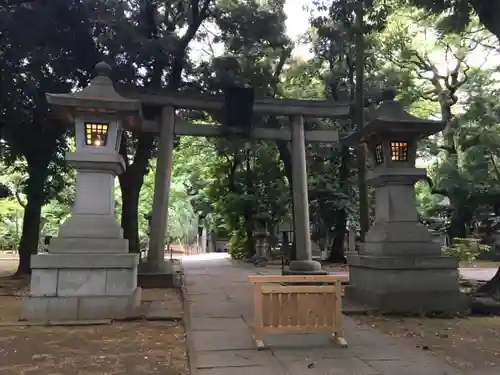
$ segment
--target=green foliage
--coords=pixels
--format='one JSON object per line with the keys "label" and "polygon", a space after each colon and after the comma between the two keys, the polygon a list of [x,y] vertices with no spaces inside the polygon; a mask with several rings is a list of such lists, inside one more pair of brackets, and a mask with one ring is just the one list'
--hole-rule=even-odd
{"label": "green foliage", "polygon": [[454,257],[458,259],[458,261],[470,262],[478,258],[482,254],[491,250],[491,246],[482,244],[479,243],[479,240],[472,238],[454,238],[452,246],[443,246],[442,251],[443,255]]}
{"label": "green foliage", "polygon": [[426,217],[438,216],[445,215],[445,211],[448,205],[444,203],[445,197],[439,194],[433,194],[432,190],[428,183],[424,181],[420,181],[416,183],[415,188],[417,210],[421,216]]}
{"label": "green foliage", "polygon": [[0,199],[0,249],[5,249],[14,250],[18,248],[18,246],[21,234],[22,222],[22,215],[23,209],[15,198],[7,198],[3,199]]}
{"label": "green foliage", "polygon": [[271,214],[271,224],[279,223],[290,211],[290,198],[289,189],[279,159],[276,147],[265,143],[254,143],[251,150],[241,150],[238,146],[229,144],[225,142],[218,142],[219,150],[218,163],[213,165],[212,172],[215,179],[208,188],[207,195],[212,204],[212,211],[210,217],[214,225],[212,228],[221,235],[229,233],[235,256],[250,255],[252,242],[246,232],[252,230],[253,225],[252,218],[254,214],[263,212]]}
{"label": "green foliage", "polygon": [[247,234],[243,226],[241,226],[231,232],[230,236],[230,240],[228,245],[229,247],[229,253],[233,259],[245,259],[251,255],[251,251],[248,247],[248,241]]}
{"label": "green foliage", "polygon": [[496,23],[500,14],[500,7],[497,1],[459,0],[405,0],[405,2],[421,7],[431,13],[440,16],[438,27],[444,33],[450,32],[463,31],[469,24],[475,13],[487,29],[500,39],[500,29]]}

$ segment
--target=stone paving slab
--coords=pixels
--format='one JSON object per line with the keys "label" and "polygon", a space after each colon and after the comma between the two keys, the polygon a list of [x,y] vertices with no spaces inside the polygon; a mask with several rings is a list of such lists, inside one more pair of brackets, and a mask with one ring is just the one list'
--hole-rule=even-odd
{"label": "stone paving slab", "polygon": [[240,317],[234,318],[217,318],[210,317],[206,318],[192,318],[190,324],[192,331],[205,331],[224,330],[224,329],[232,331],[237,330],[249,330],[251,329],[247,323]]}
{"label": "stone paving slab", "polygon": [[272,355],[270,351],[257,351],[253,348],[249,350],[239,350],[217,351],[207,351],[197,352],[196,355],[197,367],[200,369],[205,368],[228,367],[240,367],[263,366],[278,366],[279,364],[276,358]]}
{"label": "stone paving slab", "polygon": [[193,345],[190,349],[190,357],[192,361],[192,375],[428,375],[465,375],[461,371],[437,359],[429,353],[406,345],[401,341],[383,334],[368,326],[359,326],[350,317],[345,317],[346,338],[349,344],[348,349],[340,348],[331,342],[328,334],[293,334],[269,335],[265,338],[268,349],[259,351],[254,347],[252,327],[253,303],[250,283],[246,281],[247,275],[252,273],[237,263],[222,259],[212,260],[208,259],[195,261],[196,257],[186,257],[190,260],[183,262],[186,279],[185,289],[188,308],[188,341]]}
{"label": "stone paving slab", "polygon": [[215,303],[226,302],[232,302],[228,296],[224,293],[220,293],[220,294],[213,295],[203,294],[186,294],[185,297],[189,302],[196,303],[200,303],[204,304],[208,303],[212,303],[217,302]]}
{"label": "stone paving slab", "polygon": [[241,317],[242,313],[242,309],[238,304],[227,302],[218,302],[210,304],[195,303],[191,302],[189,305],[190,312],[189,310],[190,317],[197,318],[201,317],[214,318],[237,318]]}
{"label": "stone paving slab", "polygon": [[382,375],[382,373],[368,364],[356,358],[342,358],[340,359],[323,359],[313,362],[305,360],[299,361],[298,360],[286,362],[285,366],[290,375],[306,375],[310,374],[333,375],[344,375],[348,374],[363,375]]}
{"label": "stone paving slab", "polygon": [[394,360],[390,361],[386,360],[382,360],[378,361],[371,361],[365,362],[381,374],[400,375],[422,375],[426,374],[433,375],[448,375],[462,374],[464,373],[456,369],[449,370],[449,366],[444,366],[438,365],[434,362],[430,363],[421,361],[410,363],[406,360]]}
{"label": "stone paving slab", "polygon": [[192,336],[195,352],[204,351],[215,351],[240,350],[242,349],[255,350],[255,345],[251,337],[246,330],[221,330],[219,331],[193,331]]}

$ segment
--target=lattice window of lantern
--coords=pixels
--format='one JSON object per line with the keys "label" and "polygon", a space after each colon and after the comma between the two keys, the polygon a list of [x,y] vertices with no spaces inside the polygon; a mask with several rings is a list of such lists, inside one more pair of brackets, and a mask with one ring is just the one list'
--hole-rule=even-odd
{"label": "lattice window of lantern", "polygon": [[408,142],[400,141],[392,141],[394,142],[390,142],[391,152],[391,157],[392,161],[407,161],[408,159]]}
{"label": "lattice window of lantern", "polygon": [[85,122],[85,144],[88,146],[102,147],[106,146],[107,142],[108,135],[109,125],[108,123],[97,123]]}
{"label": "lattice window of lantern", "polygon": [[384,162],[383,149],[381,144],[377,144],[375,148],[375,160],[376,164],[380,165],[381,164]]}

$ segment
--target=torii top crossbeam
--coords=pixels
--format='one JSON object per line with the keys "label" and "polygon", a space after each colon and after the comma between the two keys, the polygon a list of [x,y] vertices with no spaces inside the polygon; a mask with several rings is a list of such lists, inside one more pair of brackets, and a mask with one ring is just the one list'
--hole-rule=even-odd
{"label": "torii top crossbeam", "polygon": [[[254,103],[254,113],[263,115],[286,116],[301,116],[308,117],[345,119],[351,117],[353,105],[355,105],[351,102],[341,102],[329,100],[303,100],[281,99],[256,99]],[[223,96],[205,94],[205,95],[177,92],[174,94],[166,90],[152,90],[145,88],[130,85],[116,84],[115,87],[118,93],[126,97],[140,100],[144,106],[161,108],[167,106],[178,108],[200,110],[222,110],[224,103]]]}

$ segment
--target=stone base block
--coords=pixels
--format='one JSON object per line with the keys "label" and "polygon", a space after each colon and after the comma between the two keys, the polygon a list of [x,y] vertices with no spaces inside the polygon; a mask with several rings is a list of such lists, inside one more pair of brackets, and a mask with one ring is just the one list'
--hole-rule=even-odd
{"label": "stone base block", "polygon": [[59,231],[59,237],[64,238],[100,238],[123,239],[123,231],[113,215],[74,214],[70,218],[61,225]]}
{"label": "stone base block", "polygon": [[140,263],[138,267],[138,271],[140,275],[147,274],[173,274],[173,263],[169,260],[165,260],[153,262],[146,260]]}
{"label": "stone base block", "polygon": [[175,275],[173,273],[163,274],[158,273],[156,274],[138,274],[137,285],[144,289],[169,288],[177,287]]}
{"label": "stone base block", "polygon": [[65,237],[56,237],[51,240],[48,250],[49,253],[56,254],[64,254],[68,253],[77,254],[99,254],[104,252],[110,254],[116,253],[121,254],[128,254],[128,240],[119,238],[79,238],[75,237],[71,238]]}
{"label": "stone base block", "polygon": [[435,257],[439,257],[441,253],[440,245],[434,242],[430,231],[422,224],[418,222],[408,221],[399,222],[397,221],[377,221],[370,229],[367,233],[365,242],[360,245],[360,254],[379,256],[382,257],[406,257],[411,256],[416,257],[420,256]]}
{"label": "stone base block", "polygon": [[31,256],[31,265],[32,269],[106,269],[136,269],[139,263],[139,254],[114,254],[110,253],[90,254],[81,254],[75,253],[59,254],[46,253]]}
{"label": "stone base block", "polygon": [[110,319],[122,319],[137,316],[141,300],[141,288],[136,288],[132,294],[127,296],[119,295],[93,296],[69,297],[62,297],[58,296],[50,297],[36,297],[32,296],[25,298],[23,302],[21,319],[31,321],[66,321]]}
{"label": "stone base block", "polygon": [[289,263],[289,269],[293,271],[302,271],[311,272],[322,271],[322,267],[321,263],[315,260],[294,260]]}
{"label": "stone base block", "polygon": [[428,291],[426,292],[380,292],[348,285],[345,289],[345,298],[348,304],[352,303],[357,306],[361,305],[365,307],[365,312],[375,312],[381,314],[422,314],[441,313],[448,314],[461,313],[467,311],[467,296],[459,291],[451,292]]}
{"label": "stone base block", "polygon": [[138,254],[38,254],[32,257],[32,272],[30,290],[30,296],[23,301],[23,319],[28,320],[41,320],[45,321],[66,320],[116,319],[133,315],[133,311],[140,302],[140,291],[137,287],[137,276]]}
{"label": "stone base block", "polygon": [[350,255],[348,259],[349,267],[349,285],[346,289],[346,299],[356,304],[367,306],[371,310],[383,313],[452,313],[464,311],[467,307],[467,297],[459,291],[458,281],[457,260],[447,257],[408,257],[400,258],[357,255]]}
{"label": "stone base block", "polygon": [[138,285],[144,289],[161,288],[170,288],[175,287],[175,277],[172,265],[170,261],[166,261],[162,262],[156,262],[152,263],[144,262],[139,265],[138,272],[138,277],[137,281]]}

